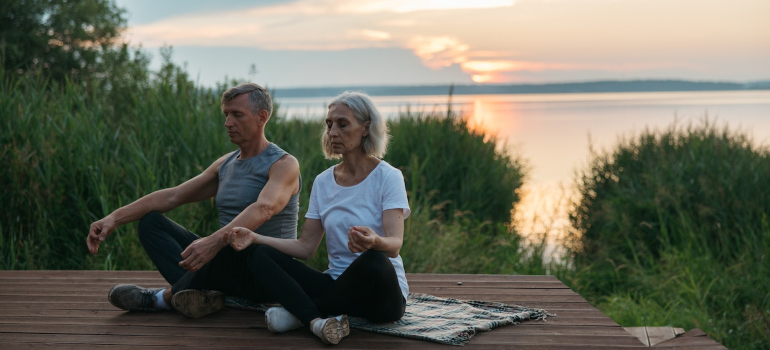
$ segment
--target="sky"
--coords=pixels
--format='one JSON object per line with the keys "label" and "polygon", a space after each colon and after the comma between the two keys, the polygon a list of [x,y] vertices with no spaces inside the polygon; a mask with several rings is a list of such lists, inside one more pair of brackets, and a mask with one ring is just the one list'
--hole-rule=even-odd
{"label": "sky", "polygon": [[470,84],[477,83],[539,83],[607,80],[660,79],[745,82],[770,80],[770,0],[306,0],[228,1],[226,6],[205,0],[116,0],[117,5],[127,10],[129,28],[124,37],[133,45],[140,45],[153,54],[155,66],[159,65],[159,47],[167,45],[173,46],[173,61],[186,66],[192,78],[204,86],[213,86],[227,77],[249,80],[274,88],[338,86]]}

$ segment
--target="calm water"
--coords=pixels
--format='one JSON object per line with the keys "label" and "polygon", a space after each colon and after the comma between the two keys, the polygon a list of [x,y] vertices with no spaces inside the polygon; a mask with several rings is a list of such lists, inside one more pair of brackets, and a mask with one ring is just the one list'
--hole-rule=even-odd
{"label": "calm water", "polygon": [[[453,97],[452,108],[463,112],[471,125],[497,135],[507,148],[527,161],[530,167],[529,179],[522,202],[517,209],[517,218],[525,232],[551,232],[552,239],[566,223],[561,200],[569,194],[575,170],[588,163],[590,144],[597,150],[611,149],[620,137],[637,135],[646,128],[655,129],[667,128],[675,122],[684,125],[702,122],[705,117],[720,126],[726,125],[733,130],[742,130],[753,136],[756,144],[770,146],[770,91],[760,91],[674,92],[502,95],[458,95]],[[414,111],[446,111],[448,96],[390,96],[373,98],[381,111],[391,119],[408,108]],[[282,110],[290,117],[309,118],[323,118],[329,98],[278,98]]]}

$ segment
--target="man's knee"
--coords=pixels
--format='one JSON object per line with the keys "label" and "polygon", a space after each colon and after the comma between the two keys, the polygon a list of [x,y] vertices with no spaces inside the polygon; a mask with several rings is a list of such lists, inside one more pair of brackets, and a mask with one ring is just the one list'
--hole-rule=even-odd
{"label": "man's knee", "polygon": [[247,256],[248,265],[253,268],[257,268],[264,265],[264,259],[271,259],[274,253],[278,251],[274,248],[267,245],[253,245],[246,248],[244,252]]}
{"label": "man's knee", "polygon": [[143,216],[140,220],[138,224],[138,238],[142,241],[148,239],[150,235],[156,234],[159,228],[159,224],[162,220],[166,219],[162,213],[155,211],[151,211]]}

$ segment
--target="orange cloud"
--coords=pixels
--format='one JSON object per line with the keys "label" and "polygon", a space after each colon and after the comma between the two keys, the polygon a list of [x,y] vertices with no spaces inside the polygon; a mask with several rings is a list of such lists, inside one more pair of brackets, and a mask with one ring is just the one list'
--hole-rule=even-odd
{"label": "orange cloud", "polygon": [[419,37],[412,38],[407,46],[413,50],[417,56],[421,58],[424,64],[431,69],[438,69],[448,67],[455,63],[459,63],[465,60],[464,52],[468,51],[469,46],[460,42],[454,38],[448,37]]}
{"label": "orange cloud", "polygon": [[495,76],[494,75],[486,74],[474,74],[470,77],[474,82],[479,83],[496,82]]}
{"label": "orange cloud", "polygon": [[404,13],[420,11],[470,9],[480,9],[504,7],[515,5],[515,0],[476,0],[472,1],[462,0],[388,0],[362,1],[358,0],[349,4],[346,8],[362,12],[389,12]]}
{"label": "orange cloud", "polygon": [[392,38],[391,34],[387,32],[372,30],[366,29],[362,29],[364,30],[359,31],[360,35],[369,40],[379,41],[388,40]]}

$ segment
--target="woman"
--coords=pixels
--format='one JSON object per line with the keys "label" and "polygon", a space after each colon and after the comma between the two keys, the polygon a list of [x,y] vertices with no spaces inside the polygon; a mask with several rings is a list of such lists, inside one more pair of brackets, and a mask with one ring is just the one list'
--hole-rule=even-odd
{"label": "woman", "polygon": [[[257,279],[257,284],[273,299],[281,303],[283,308],[270,308],[266,313],[268,328],[274,332],[284,332],[305,325],[327,344],[336,344],[349,333],[347,315],[365,318],[372,322],[388,322],[400,319],[404,313],[408,288],[402,260],[399,253],[403,241],[404,219],[410,214],[403,176],[399,170],[380,159],[386,153],[388,138],[387,125],[369,97],[358,92],[345,92],[330,103],[322,143],[324,154],[329,159],[342,158],[342,162],[317,175],[311,192],[308,209],[300,238],[293,240],[279,239],[263,236],[244,228],[235,228],[222,238],[236,250],[240,251],[254,244],[260,245],[250,257],[249,266],[259,266],[261,271],[252,271]],[[330,268],[322,273],[293,259],[307,259],[315,252],[325,232]]]}

